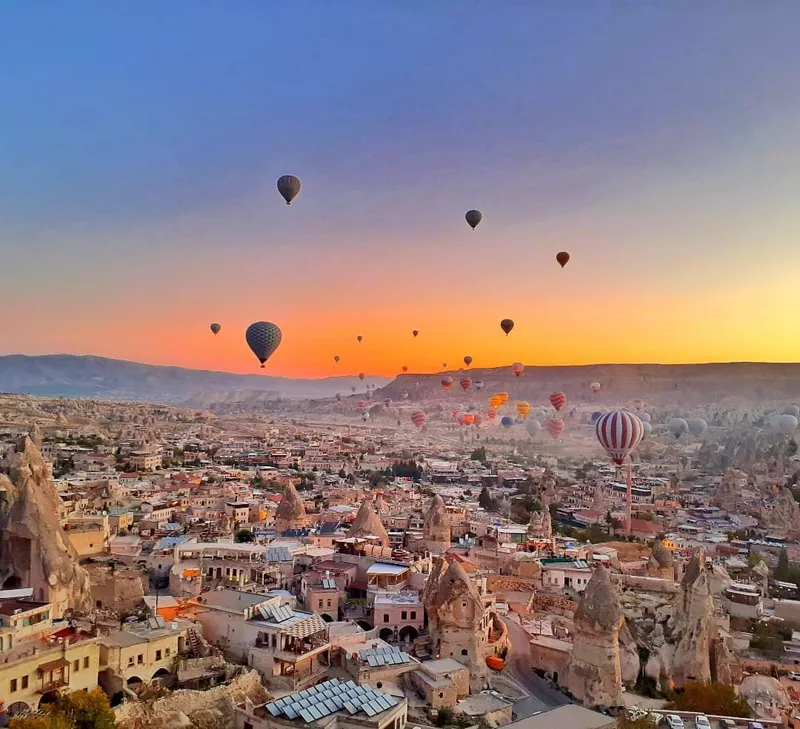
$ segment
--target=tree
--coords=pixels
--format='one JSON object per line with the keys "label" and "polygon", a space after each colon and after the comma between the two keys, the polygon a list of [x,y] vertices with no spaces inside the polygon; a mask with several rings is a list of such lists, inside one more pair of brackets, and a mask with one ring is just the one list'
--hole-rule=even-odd
{"label": "tree", "polygon": [[671,707],[681,711],[689,711],[707,714],[737,717],[751,717],[751,710],[746,700],[738,696],[731,685],[718,682],[705,683],[695,681],[687,683],[683,689],[675,694]]}
{"label": "tree", "polygon": [[482,446],[475,449],[470,456],[471,460],[478,461],[485,465],[487,462],[487,456],[485,447]]}
{"label": "tree", "polygon": [[254,535],[252,531],[247,529],[241,529],[236,532],[234,539],[236,543],[248,543],[254,541]]}
{"label": "tree", "polygon": [[81,691],[58,697],[54,703],[45,706],[43,715],[34,717],[25,717],[11,720],[9,729],[115,729],[115,715],[109,704],[108,699],[101,689],[97,689],[91,692]]}
{"label": "tree", "polygon": [[656,729],[656,723],[651,719],[649,715],[637,716],[632,716],[628,713],[624,712],[617,717],[616,724],[617,729]]}
{"label": "tree", "polygon": [[478,501],[480,507],[488,511],[496,510],[497,506],[497,500],[492,497],[489,491],[488,487],[484,486],[481,491]]}

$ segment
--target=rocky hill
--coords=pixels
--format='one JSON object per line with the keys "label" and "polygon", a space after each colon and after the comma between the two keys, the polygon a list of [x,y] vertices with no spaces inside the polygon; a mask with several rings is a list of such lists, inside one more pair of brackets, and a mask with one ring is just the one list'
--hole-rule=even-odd
{"label": "rocky hill", "polygon": [[[319,379],[295,379],[257,375],[245,375],[144,364],[93,356],[55,355],[32,356],[18,355],[0,356],[0,392],[46,396],[86,397],[165,402],[180,402],[205,393],[216,393],[205,398],[210,402],[225,396],[226,391],[246,391],[269,394],[273,398],[324,398],[362,383],[355,377],[343,377]],[[369,381],[379,386],[389,380],[369,377]]]}
{"label": "rocky hill", "polygon": [[[520,377],[514,377],[510,367],[456,371],[428,375],[404,374],[375,394],[376,398],[400,399],[407,393],[409,400],[447,399],[451,400],[483,398],[500,391],[508,392],[512,400],[526,400],[535,405],[546,404],[551,393],[561,391],[566,393],[571,404],[606,406],[628,404],[639,397],[654,407],[675,407],[688,409],[711,405],[737,409],[770,408],[780,404],[800,403],[800,364],[744,363],[718,363],[689,365],[623,364],[547,367],[526,366]],[[457,382],[465,373],[474,381],[482,380],[484,384],[480,396],[476,396],[474,387],[465,395]],[[446,375],[453,377],[454,382],[449,393],[443,391],[440,380]],[[599,382],[603,388],[594,395],[590,387],[591,382]]]}

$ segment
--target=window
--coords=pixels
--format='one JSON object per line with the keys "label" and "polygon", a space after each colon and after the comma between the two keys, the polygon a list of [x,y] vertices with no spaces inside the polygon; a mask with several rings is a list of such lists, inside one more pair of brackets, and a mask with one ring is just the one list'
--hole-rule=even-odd
{"label": "window", "polygon": [[407,618],[407,611],[401,611],[401,620],[406,620]]}
{"label": "window", "polygon": [[156,661],[160,661],[162,658],[162,651],[160,650],[156,650],[156,654],[155,659]]}
{"label": "window", "polygon": [[137,664],[142,665],[143,665],[143,654],[138,654],[137,659]]}
{"label": "window", "polygon": [[468,654],[468,649],[462,649],[461,651],[461,655],[463,656],[467,656]]}
{"label": "window", "polygon": [[319,608],[322,608],[323,606],[323,601],[321,598],[319,601]]}
{"label": "window", "polygon": [[390,622],[389,621],[389,616],[388,614],[384,614],[383,618],[383,622],[386,623]]}
{"label": "window", "polygon": [[253,725],[252,724],[248,722],[244,722],[243,729],[253,729]]}
{"label": "window", "polygon": [[128,664],[129,666],[133,666],[134,664],[134,657],[132,656],[130,656],[128,660]]}
{"label": "window", "polygon": [[168,646],[165,650],[165,656],[169,657],[171,654],[171,648],[169,647]]}
{"label": "window", "polygon": [[330,608],[332,606],[331,601],[332,600],[327,600],[327,607]]}
{"label": "window", "polygon": [[443,698],[443,694],[441,691],[439,694],[439,698]]}
{"label": "window", "polygon": [[90,663],[90,659],[89,656],[85,656],[83,659],[83,667],[85,668],[89,668]]}
{"label": "window", "polygon": [[17,687],[18,683],[17,679],[11,679],[10,682],[10,693],[13,693],[17,691]]}
{"label": "window", "polygon": [[21,687],[23,690],[28,688],[29,684],[29,677],[30,676],[26,675],[22,677],[21,682]]}
{"label": "window", "polygon": [[77,672],[78,671],[80,666],[80,662],[78,658],[73,661],[73,672]]}
{"label": "window", "polygon": [[416,611],[411,611],[410,614],[410,618],[411,620],[415,620],[416,618]]}

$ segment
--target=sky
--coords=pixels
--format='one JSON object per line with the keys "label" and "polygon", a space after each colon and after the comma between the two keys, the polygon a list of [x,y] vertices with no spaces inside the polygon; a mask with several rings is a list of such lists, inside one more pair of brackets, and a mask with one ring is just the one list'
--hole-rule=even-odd
{"label": "sky", "polygon": [[[207,0],[141,0],[131,3],[8,0],[0,12],[0,354],[77,353],[206,369],[303,377],[435,371],[470,354],[475,366],[620,362],[799,361],[800,192],[800,3],[754,3],[747,0],[676,0],[648,3],[460,0],[432,2]],[[248,323],[274,321],[283,331],[283,344],[262,371],[243,340]],[[279,198],[274,181],[287,172],[302,178],[302,192],[289,208]],[[467,209],[480,208],[485,218],[474,232],[463,220]],[[517,322],[509,338],[498,327],[505,316]],[[573,256],[564,270],[554,260],[560,249]],[[207,328],[214,320],[223,326],[217,338]]]}

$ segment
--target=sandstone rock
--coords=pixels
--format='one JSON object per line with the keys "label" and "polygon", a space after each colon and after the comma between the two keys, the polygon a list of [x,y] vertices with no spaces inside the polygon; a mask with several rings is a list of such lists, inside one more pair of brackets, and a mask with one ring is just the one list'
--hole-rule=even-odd
{"label": "sandstone rock", "polygon": [[283,496],[276,511],[275,520],[276,531],[280,534],[288,530],[303,528],[306,524],[306,514],[303,502],[293,484],[290,481],[286,486]]}
{"label": "sandstone rock", "polygon": [[379,538],[380,542],[383,546],[389,546],[389,541],[388,534],[380,519],[374,510],[371,499],[368,498],[363,501],[355,519],[348,533],[348,537],[361,537],[374,536]]}
{"label": "sandstone rock", "polygon": [[441,496],[437,494],[433,499],[430,507],[424,518],[423,535],[426,547],[431,553],[441,554],[446,552],[451,547],[451,532],[449,518],[446,508]]}

